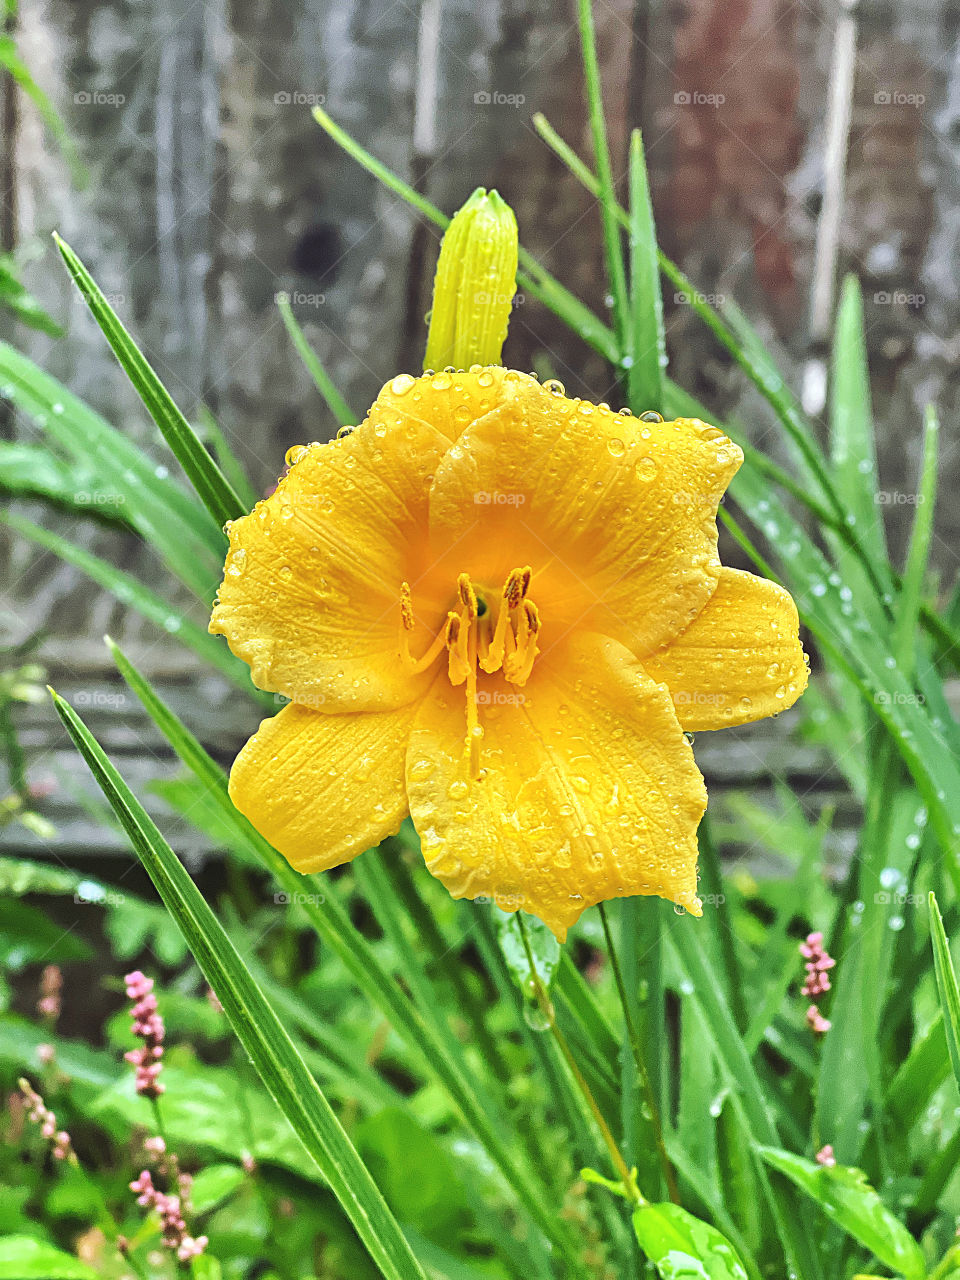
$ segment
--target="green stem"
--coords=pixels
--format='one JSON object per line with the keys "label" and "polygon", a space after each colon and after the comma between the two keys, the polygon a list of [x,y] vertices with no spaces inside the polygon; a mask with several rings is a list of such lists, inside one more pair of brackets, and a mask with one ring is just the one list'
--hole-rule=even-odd
{"label": "green stem", "polygon": [[557,1024],[555,1010],[546,988],[537,971],[522,914],[518,913],[517,918],[519,930],[530,969],[532,987],[538,1005],[559,1050],[596,1123],[616,1171],[622,1182],[627,1199],[636,1206],[646,1202],[636,1185],[635,1175],[627,1166],[604,1116],[588,1084],[579,1067],[567,1041]]}
{"label": "green stem", "polygon": [[670,1199],[677,1204],[681,1202],[674,1169],[665,1148],[661,1116],[645,1061],[638,1031],[632,1012],[620,963],[608,919],[605,904],[601,902],[598,907],[610,962],[622,1009],[628,1040],[649,1111],[654,1140]]}

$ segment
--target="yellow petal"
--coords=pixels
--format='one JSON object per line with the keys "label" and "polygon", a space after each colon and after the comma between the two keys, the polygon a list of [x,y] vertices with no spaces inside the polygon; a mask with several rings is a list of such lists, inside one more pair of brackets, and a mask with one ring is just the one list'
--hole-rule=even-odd
{"label": "yellow petal", "polygon": [[209,630],[226,636],[233,652],[250,665],[254,683],[314,709],[355,711],[399,706],[423,690],[424,678],[410,679],[397,661],[400,585],[421,577],[428,561],[426,538],[428,486],[448,441],[425,422],[402,420],[375,407],[363,424],[343,440],[306,447],[271,496],[229,527],[230,549]]}
{"label": "yellow petal", "polygon": [[404,758],[417,704],[386,712],[329,715],[291,704],[263,723],[237,757],[230,773],[229,792],[234,804],[269,842],[300,872],[323,871],[349,860],[397,831],[408,810],[404,780]]}
{"label": "yellow petal", "polygon": [[522,909],[540,917],[560,939],[585,908],[609,897],[656,893],[700,913],[696,892],[696,828],[707,804],[704,786],[665,689],[656,685],[627,650],[608,638],[582,633],[539,660],[529,683],[520,691],[497,676],[481,676],[478,701],[483,735],[480,752],[481,777],[473,779],[465,741],[464,691],[440,676],[420,707],[409,744],[406,775],[410,807],[428,867],[456,897],[491,896],[504,910]]}
{"label": "yellow petal", "polygon": [[477,584],[499,584],[514,565],[529,563],[534,572],[531,594],[554,637],[577,625],[615,637],[640,656],[653,651],[680,632],[710,599],[718,579],[716,512],[719,500],[742,459],[741,451],[719,431],[695,420],[648,423],[550,392],[531,378],[509,370],[503,378],[501,405],[467,427],[439,465],[431,495],[431,533],[439,557],[444,547],[454,547],[461,566]]}
{"label": "yellow petal", "polygon": [[799,624],[796,606],[786,590],[763,578],[730,568],[723,568],[715,594],[686,630],[659,652],[642,660],[645,671],[656,681],[667,683],[682,727],[689,730],[717,729],[753,721],[776,713],[794,704],[806,686],[809,674],[798,633]]}
{"label": "yellow petal", "polygon": [[[500,366],[474,367],[470,370],[450,373],[443,370],[416,378],[404,373],[396,377],[382,387],[370,413],[381,413],[394,416],[396,420],[428,424],[445,435],[451,443],[474,421],[501,403],[504,378],[511,372]],[[514,373],[514,377],[528,377]]]}

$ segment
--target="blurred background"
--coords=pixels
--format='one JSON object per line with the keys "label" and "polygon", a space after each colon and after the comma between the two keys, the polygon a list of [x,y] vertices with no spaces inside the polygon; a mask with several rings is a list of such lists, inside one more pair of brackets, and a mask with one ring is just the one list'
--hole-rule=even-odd
{"label": "blurred background", "polygon": [[[2,96],[0,246],[63,335],[36,330],[3,310],[0,334],[140,442],[157,435],[68,277],[49,237],[57,228],[79,253],[188,417],[200,426],[211,414],[265,492],[292,444],[330,437],[337,428],[286,334],[274,297],[284,289],[308,338],[348,400],[361,413],[390,376],[419,369],[438,234],[345,155],[312,121],[310,107],[319,103],[363,145],[449,213],[478,185],[497,187],[516,209],[523,243],[598,314],[606,307],[598,208],[535,133],[539,112],[592,164],[574,4],[446,0],[273,0],[228,4],[212,0],[33,0],[7,19]],[[937,400],[945,430],[934,564],[947,590],[956,578],[960,467],[952,428],[958,387],[960,190],[960,8],[950,0],[840,8],[790,0],[697,0],[664,4],[601,1],[594,7],[616,174],[625,176],[628,130],[642,126],[661,242],[712,303],[735,299],[776,352],[791,384],[819,418],[830,282],[850,270],[863,281],[883,489],[877,494],[897,558],[915,510],[922,404]],[[53,556],[2,530],[4,644],[14,664],[28,651],[79,710],[133,785],[175,769],[116,674],[100,638],[109,631],[226,763],[255,725],[256,713],[177,645]],[[13,822],[0,835],[6,850],[96,863],[127,854],[125,841],[103,820],[84,769],[45,700],[15,710],[38,810],[54,825],[44,838]],[[696,743],[712,790],[731,780],[768,792],[782,778],[816,811],[837,798],[825,754],[814,742],[787,743],[790,716]],[[683,295],[664,285],[672,376],[725,419],[742,422],[760,447],[771,447],[770,412],[710,336]],[[617,399],[614,371],[521,292],[504,359],[596,400]],[[136,537],[101,521],[25,500],[16,505],[34,519],[159,584],[163,571]],[[198,865],[209,850],[154,794],[150,801],[174,847]],[[1,421],[7,439],[35,440],[37,427],[8,408]],[[63,125],[19,71],[20,58]]]}

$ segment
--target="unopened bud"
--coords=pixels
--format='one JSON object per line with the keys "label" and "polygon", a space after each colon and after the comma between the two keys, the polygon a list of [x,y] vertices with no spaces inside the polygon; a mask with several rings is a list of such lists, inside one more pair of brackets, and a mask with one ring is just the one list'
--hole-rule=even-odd
{"label": "unopened bud", "polygon": [[443,238],[436,273],[424,364],[424,369],[467,368],[474,364],[487,365],[500,363],[515,291],[518,256],[518,233],[514,212],[495,190],[488,191],[478,187],[449,223]]}

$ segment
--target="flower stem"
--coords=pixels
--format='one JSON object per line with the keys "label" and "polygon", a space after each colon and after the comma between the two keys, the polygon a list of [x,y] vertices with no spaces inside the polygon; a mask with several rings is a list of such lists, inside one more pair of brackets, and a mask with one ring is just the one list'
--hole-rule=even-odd
{"label": "flower stem", "polygon": [[580,1091],[596,1123],[618,1175],[622,1182],[627,1199],[635,1205],[646,1203],[636,1184],[636,1174],[629,1169],[618,1147],[615,1139],[590,1087],[578,1065],[567,1040],[557,1024],[555,1009],[548,992],[536,969],[532,951],[522,915],[518,913],[517,918],[519,930],[530,969],[533,992],[541,1012],[576,1085]]}
{"label": "flower stem", "polygon": [[604,903],[600,902],[598,906],[609,958],[623,1013],[625,1027],[633,1058],[641,1083],[648,1109],[650,1122],[669,1197],[673,1203],[680,1204],[680,1198],[674,1170],[665,1147],[660,1112],[644,1058],[638,1030],[633,1015],[619,959]]}

